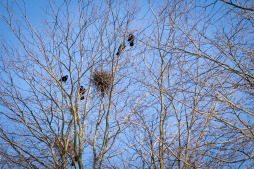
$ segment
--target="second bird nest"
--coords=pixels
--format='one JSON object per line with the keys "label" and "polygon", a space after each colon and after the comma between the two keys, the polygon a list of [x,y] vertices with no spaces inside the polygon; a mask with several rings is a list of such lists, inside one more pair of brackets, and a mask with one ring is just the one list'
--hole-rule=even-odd
{"label": "second bird nest", "polygon": [[68,143],[65,142],[63,138],[59,136],[59,137],[56,138],[54,142],[54,146],[58,151],[60,154],[60,155],[64,155],[65,149],[65,144],[67,144],[68,145],[66,149],[67,149],[67,153],[70,155],[74,154],[74,150],[73,141],[72,142],[69,138],[67,141]]}
{"label": "second bird nest", "polygon": [[93,83],[96,87],[96,88],[103,96],[108,93],[109,90],[111,86],[112,82],[112,76],[109,72],[105,71],[98,71],[94,72],[94,73],[92,77],[92,81]]}

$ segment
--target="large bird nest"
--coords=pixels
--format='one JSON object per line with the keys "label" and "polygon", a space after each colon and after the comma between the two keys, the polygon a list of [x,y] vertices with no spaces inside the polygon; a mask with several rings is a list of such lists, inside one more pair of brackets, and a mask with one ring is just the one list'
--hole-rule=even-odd
{"label": "large bird nest", "polygon": [[92,81],[96,88],[102,95],[103,96],[108,93],[109,90],[112,83],[112,75],[106,71],[98,71],[94,72],[92,77]]}
{"label": "large bird nest", "polygon": [[[61,137],[57,137],[54,142],[54,146],[58,151],[60,154],[60,155],[64,155],[65,149],[64,139]],[[67,145],[67,154],[72,155],[74,154],[74,150],[73,141],[70,139],[67,140],[68,143],[66,143]]]}

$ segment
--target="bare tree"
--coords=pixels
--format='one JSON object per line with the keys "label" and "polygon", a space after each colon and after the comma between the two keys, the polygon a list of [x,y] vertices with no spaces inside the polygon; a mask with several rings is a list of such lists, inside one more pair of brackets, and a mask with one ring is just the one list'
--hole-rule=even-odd
{"label": "bare tree", "polygon": [[253,14],[254,4],[250,1],[230,1],[224,0],[216,1],[167,1],[160,2],[149,0],[144,3],[137,1],[104,1],[99,4],[92,1],[49,1],[45,4],[42,25],[36,26],[29,18],[25,4],[15,0],[11,1],[0,2],[0,18],[9,28],[9,40],[5,34],[1,37],[0,77],[0,145],[0,165],[4,168],[170,168],[250,168],[254,165],[253,146],[254,135],[253,126],[253,69]]}
{"label": "bare tree", "polygon": [[[45,9],[43,28],[38,28],[31,23],[26,13],[26,5],[15,1],[1,2],[2,13],[1,18],[9,27],[14,36],[13,45],[6,40],[1,40],[1,87],[1,143],[6,146],[1,149],[1,165],[13,168],[68,168],[72,166],[76,168],[98,167],[103,169],[106,164],[105,160],[112,158],[124,152],[127,147],[119,146],[119,136],[126,127],[128,117],[131,111],[128,101],[134,100],[126,90],[131,87],[128,72],[131,66],[127,48],[116,57],[115,53],[120,43],[126,39],[128,32],[136,28],[130,28],[130,23],[136,18],[132,16],[140,9],[134,6],[129,9],[121,10],[122,4],[131,5],[127,2],[106,2],[98,5],[90,1],[80,1],[76,2],[66,1],[59,3],[50,0]],[[101,81],[94,76],[100,72],[106,72],[106,75],[99,78],[108,78],[108,81]],[[79,92],[82,85],[86,89],[85,93]],[[106,87],[100,91],[101,86]],[[84,99],[80,99],[80,93]]]}
{"label": "bare tree", "polygon": [[[142,60],[137,69],[140,74],[138,81],[147,95],[146,99],[140,108],[134,126],[140,126],[140,139],[145,141],[135,149],[144,163],[140,163],[139,168],[207,168],[219,168],[236,166],[250,168],[253,164],[253,150],[252,146],[253,138],[253,117],[252,77],[252,37],[250,32],[253,28],[249,17],[247,18],[243,11],[237,11],[231,9],[243,10],[250,15],[253,4],[245,4],[241,7],[238,2],[234,5],[230,2],[225,6],[224,2],[202,3],[195,1],[186,2],[182,1],[166,2],[161,5],[149,1],[150,11],[152,15],[150,24],[152,33],[144,35],[147,39],[142,41],[145,47]],[[235,44],[231,43],[234,38]]]}

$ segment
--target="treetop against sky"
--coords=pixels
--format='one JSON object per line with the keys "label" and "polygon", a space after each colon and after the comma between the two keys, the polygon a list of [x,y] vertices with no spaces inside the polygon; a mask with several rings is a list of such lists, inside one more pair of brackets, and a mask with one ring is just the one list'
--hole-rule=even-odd
{"label": "treetop against sky", "polygon": [[253,1],[224,0],[204,1],[187,0],[171,1],[134,0],[126,1],[94,1],[72,0],[24,1],[6,0],[0,2],[0,145],[0,167],[5,168],[151,168],[252,168],[254,164],[253,157],[253,142],[254,138],[253,123],[254,51],[253,36],[254,6]]}

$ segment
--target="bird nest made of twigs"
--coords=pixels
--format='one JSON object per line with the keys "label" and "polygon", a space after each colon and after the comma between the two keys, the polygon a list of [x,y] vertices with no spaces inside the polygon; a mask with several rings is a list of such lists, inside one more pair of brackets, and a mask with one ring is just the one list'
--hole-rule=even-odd
{"label": "bird nest made of twigs", "polygon": [[92,77],[92,81],[96,88],[103,96],[108,93],[109,90],[112,83],[112,75],[106,71],[97,71],[95,72],[94,72]]}
{"label": "bird nest made of twigs", "polygon": [[[60,154],[61,155],[63,155],[65,151],[64,140],[63,138],[59,137],[57,137],[54,142],[54,146],[58,151]],[[74,149],[73,142],[71,139],[66,140],[68,141],[67,146],[67,152],[70,156],[71,155],[74,153]]]}

